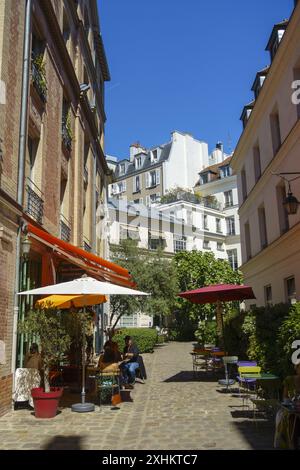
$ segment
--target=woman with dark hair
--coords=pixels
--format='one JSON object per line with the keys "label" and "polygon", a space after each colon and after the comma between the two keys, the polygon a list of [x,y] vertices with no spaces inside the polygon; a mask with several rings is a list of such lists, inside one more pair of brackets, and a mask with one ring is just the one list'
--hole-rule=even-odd
{"label": "woman with dark hair", "polygon": [[115,373],[120,371],[118,362],[114,348],[113,342],[109,339],[104,345],[104,353],[100,355],[98,366],[101,371],[106,373],[111,372]]}
{"label": "woman with dark hair", "polygon": [[42,360],[41,356],[39,352],[38,346],[36,343],[32,343],[30,349],[30,351],[26,353],[25,360],[25,368],[32,368],[40,370],[42,369]]}

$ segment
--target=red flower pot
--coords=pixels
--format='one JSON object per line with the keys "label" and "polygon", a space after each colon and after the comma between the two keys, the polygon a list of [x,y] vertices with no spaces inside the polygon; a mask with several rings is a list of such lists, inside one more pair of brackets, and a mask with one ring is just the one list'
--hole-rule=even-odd
{"label": "red flower pot", "polygon": [[45,393],[43,388],[35,388],[31,390],[31,394],[33,398],[34,403],[35,417],[40,418],[52,418],[56,416],[59,402],[63,392],[63,387],[51,387],[49,393]]}

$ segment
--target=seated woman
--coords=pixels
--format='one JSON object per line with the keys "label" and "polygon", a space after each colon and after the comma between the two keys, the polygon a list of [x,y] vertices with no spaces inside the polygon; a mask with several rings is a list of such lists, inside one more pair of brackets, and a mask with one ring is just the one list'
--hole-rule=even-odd
{"label": "seated woman", "polygon": [[[276,426],[274,444],[274,448],[285,449],[294,449],[293,437],[290,432],[291,422],[292,417],[287,410],[281,409],[277,412],[276,419]],[[283,383],[284,388],[283,393],[283,399],[286,400],[292,399],[300,394],[300,363],[295,366],[295,375],[286,377]]]}
{"label": "seated woman", "polygon": [[100,370],[101,371],[107,373],[119,373],[120,371],[118,358],[116,352],[113,347],[111,343],[113,343],[111,341],[107,341],[104,346],[104,353],[100,355],[98,366]]}

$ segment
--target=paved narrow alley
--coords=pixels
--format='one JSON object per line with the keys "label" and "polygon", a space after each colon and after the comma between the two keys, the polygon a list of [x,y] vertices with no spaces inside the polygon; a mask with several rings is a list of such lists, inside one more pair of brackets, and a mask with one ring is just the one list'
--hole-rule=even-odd
{"label": "paved narrow alley", "polygon": [[[147,369],[148,379],[145,384],[137,383],[131,394],[132,401],[122,403],[119,410],[114,410],[107,406],[100,409],[96,407],[95,413],[79,414],[73,413],[68,407],[59,409],[62,411],[54,419],[46,420],[36,419],[31,411],[27,410],[12,411],[0,419],[0,449],[97,449],[101,450],[130,449],[150,450],[155,449],[177,450],[199,449],[271,449],[273,438],[273,424],[262,420],[255,424],[242,409],[241,398],[221,392],[216,379],[211,373],[201,372],[199,378],[195,379],[192,372],[192,360],[189,353],[192,349],[192,343],[169,343],[158,347],[153,354],[145,354],[144,358]],[[78,401],[78,395],[73,395],[73,402]]]}

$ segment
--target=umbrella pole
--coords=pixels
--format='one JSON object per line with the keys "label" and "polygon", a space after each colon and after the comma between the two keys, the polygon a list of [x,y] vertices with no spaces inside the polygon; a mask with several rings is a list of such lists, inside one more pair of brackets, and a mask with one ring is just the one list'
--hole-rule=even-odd
{"label": "umbrella pole", "polygon": [[224,346],[224,326],[223,321],[222,306],[221,301],[217,301],[216,312],[217,330],[219,341],[219,345],[222,349]]}
{"label": "umbrella pole", "polygon": [[[72,405],[72,411],[81,413],[94,411],[96,406],[92,403],[86,403],[85,400],[86,393],[85,390],[85,341],[85,327],[83,327],[82,349],[82,386],[81,399],[81,403],[79,403]],[[84,317],[86,313],[86,308],[84,305],[83,312]]]}
{"label": "umbrella pole", "polygon": [[[85,327],[83,328],[82,347],[82,386],[81,399],[81,403],[84,404],[85,402],[85,394],[86,396],[85,389]],[[84,308],[84,316],[85,314],[85,306]]]}

